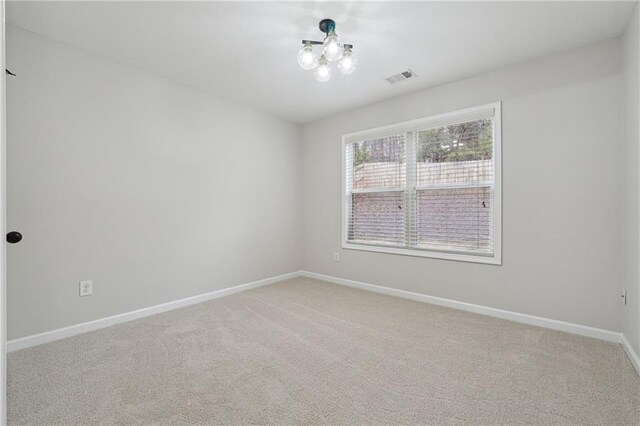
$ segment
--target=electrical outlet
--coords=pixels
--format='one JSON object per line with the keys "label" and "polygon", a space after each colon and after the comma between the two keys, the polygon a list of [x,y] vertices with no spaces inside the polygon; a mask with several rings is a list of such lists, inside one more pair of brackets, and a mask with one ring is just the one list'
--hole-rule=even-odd
{"label": "electrical outlet", "polygon": [[334,252],[333,258],[334,262],[339,262],[340,260],[339,256],[339,252]]}
{"label": "electrical outlet", "polygon": [[92,282],[93,281],[90,280],[86,281],[81,281],[79,284],[80,293],[80,297],[88,296],[92,295]]}

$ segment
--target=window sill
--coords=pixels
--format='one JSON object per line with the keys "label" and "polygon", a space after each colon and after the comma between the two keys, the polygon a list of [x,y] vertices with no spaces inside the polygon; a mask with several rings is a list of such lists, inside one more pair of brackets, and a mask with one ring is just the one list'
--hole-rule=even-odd
{"label": "window sill", "polygon": [[489,264],[494,265],[502,265],[501,258],[497,253],[490,256],[485,256],[473,254],[456,253],[425,250],[416,250],[399,247],[381,246],[366,244],[343,242],[341,247],[344,249],[364,251],[375,252],[390,254],[439,259],[465,262]]}

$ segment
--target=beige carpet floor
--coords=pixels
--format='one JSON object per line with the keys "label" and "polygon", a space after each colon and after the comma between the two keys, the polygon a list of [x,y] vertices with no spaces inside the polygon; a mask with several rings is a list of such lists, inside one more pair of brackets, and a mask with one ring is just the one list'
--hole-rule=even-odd
{"label": "beige carpet floor", "polygon": [[640,381],[620,345],[307,279],[299,278],[13,353],[9,355],[8,414],[9,424],[389,424],[640,424]]}

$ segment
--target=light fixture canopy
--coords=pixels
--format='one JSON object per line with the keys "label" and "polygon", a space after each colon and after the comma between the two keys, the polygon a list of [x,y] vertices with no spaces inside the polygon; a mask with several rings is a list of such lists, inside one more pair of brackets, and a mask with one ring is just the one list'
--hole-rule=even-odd
{"label": "light fixture canopy", "polygon": [[331,20],[333,19],[326,18],[319,22],[319,27],[320,31],[326,34],[331,33],[329,32],[335,31],[336,26],[335,21]]}
{"label": "light fixture canopy", "polygon": [[[335,22],[331,19],[324,19],[319,22],[319,28],[325,35],[324,41],[302,40],[303,45],[298,54],[298,62],[301,68],[308,70],[314,69],[314,75],[318,81],[325,82],[329,80],[331,76],[331,69],[328,62],[340,60],[338,67],[343,74],[350,74],[355,70],[357,63],[357,59],[353,51],[353,45],[349,44],[342,44],[335,30],[336,26]],[[313,45],[322,45],[322,54],[319,61],[313,50]]]}

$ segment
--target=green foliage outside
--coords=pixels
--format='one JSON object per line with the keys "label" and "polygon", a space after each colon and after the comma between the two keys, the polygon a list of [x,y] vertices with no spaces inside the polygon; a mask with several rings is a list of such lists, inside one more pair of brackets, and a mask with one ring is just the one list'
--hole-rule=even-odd
{"label": "green foliage outside", "polygon": [[[491,159],[493,151],[493,128],[491,118],[430,129],[418,132],[418,161],[432,163],[483,160]],[[404,161],[404,141],[392,137],[353,144],[353,166],[358,166],[365,163],[398,162]]]}
{"label": "green foliage outside", "polygon": [[357,166],[361,164],[369,162],[370,155],[368,153],[366,147],[363,142],[358,144],[354,144],[354,166]]}
{"label": "green foliage outside", "polygon": [[354,167],[364,163],[391,162],[402,162],[404,159],[404,141],[393,137],[370,141],[355,143],[353,145],[353,161]]}
{"label": "green foliage outside", "polygon": [[483,160],[491,159],[493,150],[492,123],[490,119],[485,119],[442,127],[419,132],[419,142],[418,161],[431,163],[464,161]]}

